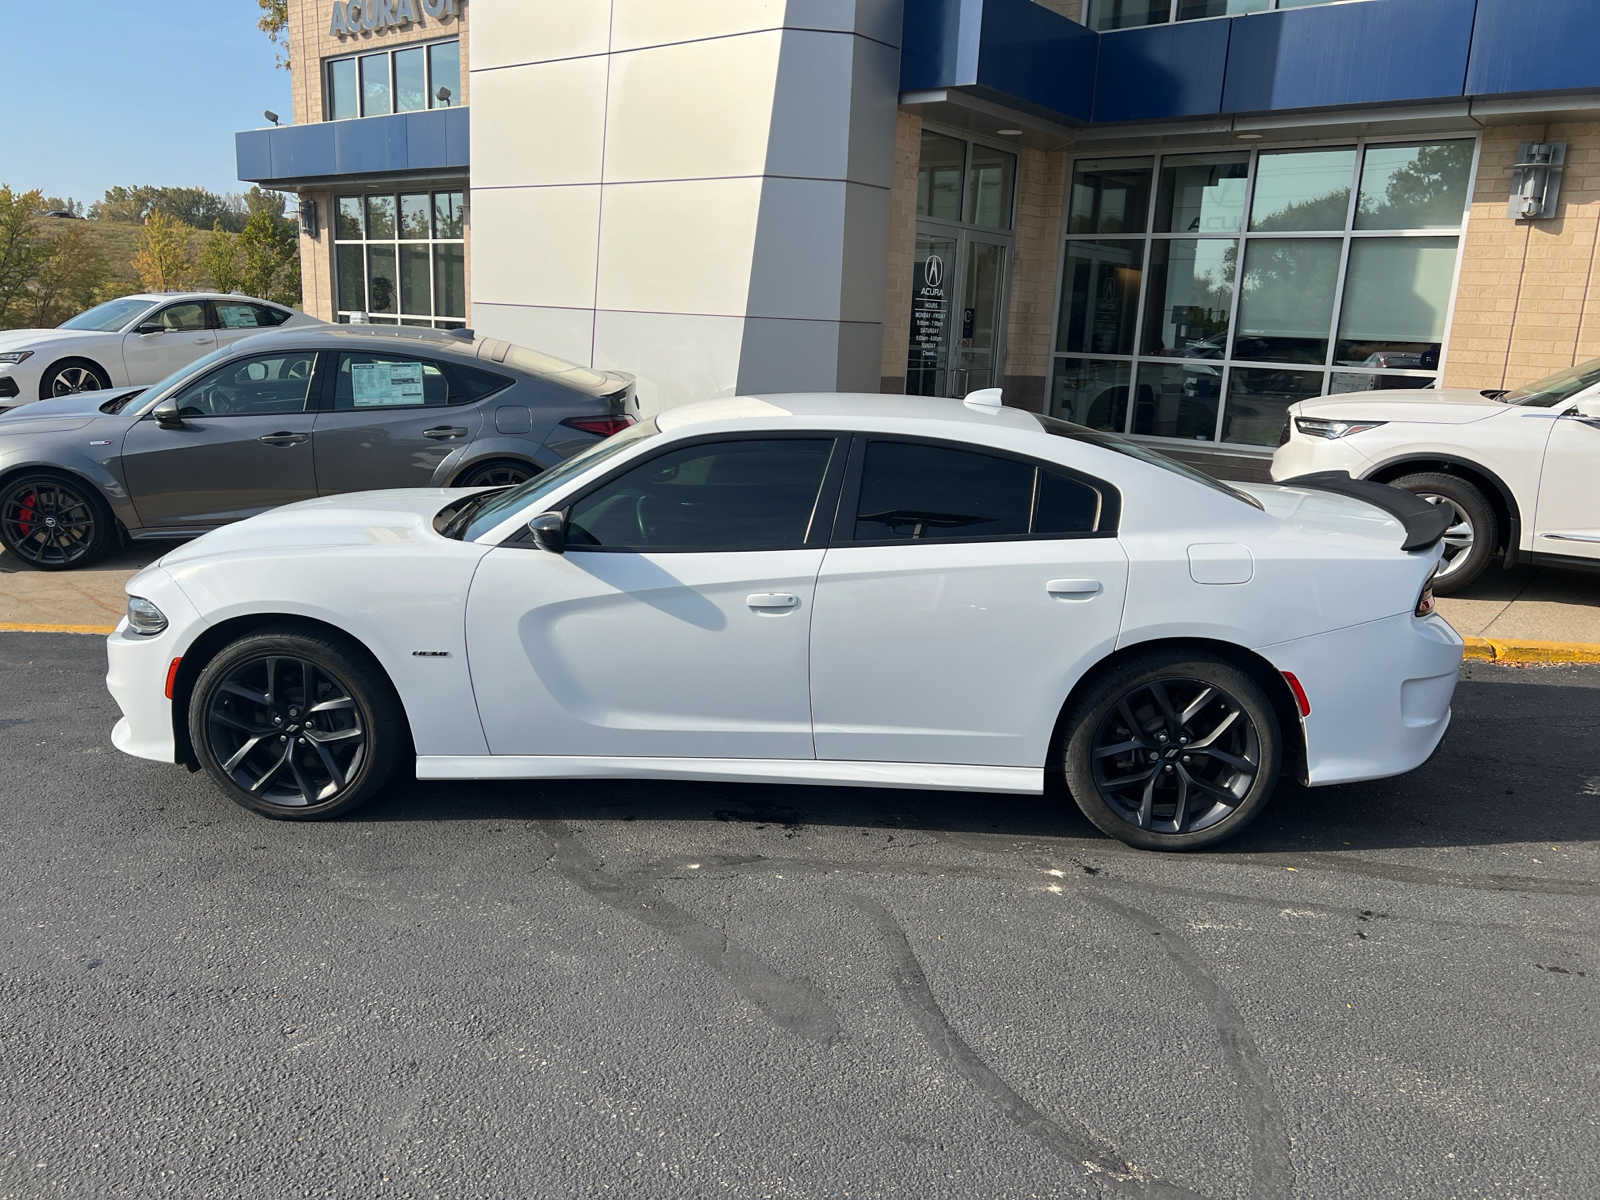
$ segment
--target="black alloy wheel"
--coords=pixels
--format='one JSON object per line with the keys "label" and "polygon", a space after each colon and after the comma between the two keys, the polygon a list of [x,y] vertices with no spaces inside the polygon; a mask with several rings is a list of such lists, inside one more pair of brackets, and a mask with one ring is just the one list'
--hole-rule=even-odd
{"label": "black alloy wheel", "polygon": [[0,492],[0,542],[8,552],[32,566],[47,570],[59,570],[87,564],[103,552],[111,536],[112,519],[103,502],[88,485],[47,474],[30,474],[13,479]]}
{"label": "black alloy wheel", "polygon": [[214,658],[196,682],[190,708],[190,738],[206,770],[238,802],[267,815],[292,819],[323,817],[350,810],[370,798],[385,783],[399,757],[405,715],[378,669],[333,641],[309,635],[288,634],[245,637]]}
{"label": "black alloy wheel", "polygon": [[1069,788],[1080,809],[1098,828],[1130,844],[1146,848],[1185,849],[1212,844],[1234,834],[1258,814],[1276,784],[1281,756],[1279,725],[1270,700],[1254,678],[1225,661],[1183,656],[1183,660],[1138,659],[1106,679],[1079,711],[1077,724],[1071,730],[1066,763]]}
{"label": "black alloy wheel", "polygon": [[507,460],[497,460],[468,469],[457,481],[456,486],[467,487],[502,486],[518,485],[530,479],[536,472],[526,465]]}

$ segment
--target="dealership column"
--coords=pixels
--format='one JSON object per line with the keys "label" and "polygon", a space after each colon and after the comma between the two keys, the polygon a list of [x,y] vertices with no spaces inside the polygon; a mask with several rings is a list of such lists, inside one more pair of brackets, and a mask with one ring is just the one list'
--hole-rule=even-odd
{"label": "dealership column", "polygon": [[480,4],[471,25],[472,323],[482,334],[503,337],[580,362],[634,371],[647,409],[741,391],[878,388],[901,24],[899,0],[860,0],[853,4],[631,0],[570,0],[562,5]]}

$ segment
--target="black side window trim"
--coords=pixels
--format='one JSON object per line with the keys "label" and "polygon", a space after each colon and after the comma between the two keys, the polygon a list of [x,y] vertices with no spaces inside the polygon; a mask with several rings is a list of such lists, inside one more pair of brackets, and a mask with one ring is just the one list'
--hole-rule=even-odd
{"label": "black side window trim", "polygon": [[[848,454],[849,435],[835,430],[789,430],[785,429],[709,434],[673,440],[642,455],[626,460],[589,485],[566,497],[558,511],[565,518],[575,504],[627,473],[665,455],[702,445],[744,441],[803,440],[831,440],[832,445],[804,540],[799,545],[740,550],[707,551],[696,548],[653,547],[648,549],[568,545],[565,553],[612,554],[758,553],[805,549],[826,549],[839,500]],[[536,548],[530,532],[524,527],[499,544],[504,547]]]}
{"label": "black side window trim", "polygon": [[[837,503],[831,541],[833,547],[876,547],[906,545],[942,545],[1022,541],[1062,541],[1117,537],[1120,520],[1121,493],[1109,482],[1054,462],[990,446],[922,436],[872,433],[853,436],[843,484]],[[858,513],[862,475],[867,446],[874,442],[921,445],[1015,461],[1035,469],[1029,517],[1031,527],[1038,501],[1040,472],[1049,471],[1096,491],[1101,501],[1096,529],[1071,533],[1035,533],[1000,535],[982,535],[966,538],[856,540],[853,530]]]}

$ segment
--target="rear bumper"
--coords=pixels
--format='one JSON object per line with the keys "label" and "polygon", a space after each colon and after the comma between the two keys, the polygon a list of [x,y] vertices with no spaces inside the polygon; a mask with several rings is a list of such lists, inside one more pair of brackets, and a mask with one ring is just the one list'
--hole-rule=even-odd
{"label": "rear bumper", "polygon": [[1451,703],[1463,655],[1463,639],[1437,614],[1419,619],[1406,614],[1265,648],[1263,652],[1279,670],[1293,672],[1305,689],[1312,712],[1303,719],[1307,756],[1307,783],[1317,786],[1384,778],[1409,772],[1426,762],[1436,750],[1451,720]]}

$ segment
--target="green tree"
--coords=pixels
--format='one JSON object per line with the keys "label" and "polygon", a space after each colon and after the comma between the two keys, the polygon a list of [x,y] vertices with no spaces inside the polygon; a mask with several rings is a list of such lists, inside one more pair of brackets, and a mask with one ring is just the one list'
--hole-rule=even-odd
{"label": "green tree", "polygon": [[35,218],[40,209],[42,196],[38,190],[15,192],[8,186],[0,184],[0,328],[15,327],[21,319],[20,310],[26,303],[26,294],[50,248],[37,230]]}
{"label": "green tree", "polygon": [[287,36],[287,0],[257,0],[262,14],[258,22],[258,27],[268,35],[275,48],[277,57],[277,65],[288,70],[290,65]]}
{"label": "green tree", "polygon": [[237,243],[239,235],[227,232],[218,221],[213,228],[200,252],[199,267],[213,289],[220,292],[231,292],[241,287],[242,274]]}
{"label": "green tree", "polygon": [[67,226],[54,241],[38,269],[26,296],[26,320],[31,327],[46,328],[55,326],[103,298],[110,276],[106,261],[95,246],[88,229],[78,222],[62,223]]}
{"label": "green tree", "polygon": [[41,209],[46,212],[55,211],[64,211],[73,213],[77,217],[84,217],[84,206],[82,202],[71,197],[45,196],[41,203]]}
{"label": "green tree", "polygon": [[300,303],[300,281],[297,234],[293,222],[274,215],[266,209],[261,209],[251,215],[236,242],[239,265],[239,286],[250,295],[292,305]]}
{"label": "green tree", "polygon": [[155,189],[148,187],[124,187],[119,185],[108,188],[101,200],[89,207],[89,219],[129,223],[141,223],[153,204]]}
{"label": "green tree", "polygon": [[133,264],[143,286],[150,291],[184,290],[193,286],[197,270],[194,254],[191,247],[192,226],[157,210],[147,218],[140,236]]}
{"label": "green tree", "polygon": [[160,212],[195,228],[211,228],[219,221],[232,233],[242,229],[249,210],[244,197],[227,197],[203,188],[193,187],[116,186],[108,189],[102,200],[89,210],[90,219],[140,223],[153,213]]}

